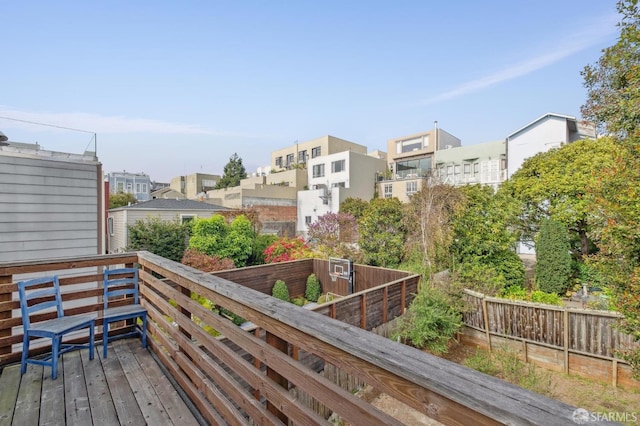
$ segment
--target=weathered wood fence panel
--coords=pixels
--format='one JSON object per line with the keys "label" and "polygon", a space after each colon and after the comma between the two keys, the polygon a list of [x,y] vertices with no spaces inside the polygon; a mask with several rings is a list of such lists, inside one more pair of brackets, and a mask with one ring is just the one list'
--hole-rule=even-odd
{"label": "weathered wood fence panel", "polygon": [[[639,346],[638,342],[634,342],[633,337],[619,331],[615,325],[623,316],[614,312],[577,309],[487,297],[476,292],[465,290],[464,298],[468,303],[468,310],[462,315],[465,325],[482,333],[467,333],[470,342],[476,342],[483,333],[486,345],[490,350],[503,338],[519,341],[522,349],[518,351],[527,359],[536,360],[550,368],[558,367],[559,371],[583,373],[608,380],[615,384],[622,380],[627,384],[635,382],[629,379],[630,371],[625,361],[616,357],[616,351]],[[637,381],[633,387],[640,387]]]}

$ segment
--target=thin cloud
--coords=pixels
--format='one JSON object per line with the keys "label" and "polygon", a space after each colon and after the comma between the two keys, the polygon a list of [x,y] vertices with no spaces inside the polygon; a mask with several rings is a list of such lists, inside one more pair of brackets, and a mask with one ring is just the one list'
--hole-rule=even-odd
{"label": "thin cloud", "polygon": [[35,130],[38,124],[51,125],[50,130],[56,127],[71,128],[89,132],[105,134],[141,133],[164,134],[199,135],[227,136],[233,136],[233,133],[211,130],[198,125],[168,122],[159,120],[136,118],[131,118],[120,116],[104,116],[87,113],[67,113],[33,112],[22,111],[6,107],[0,106],[0,119],[3,127],[9,127]]}
{"label": "thin cloud", "polygon": [[419,101],[417,105],[426,105],[448,100],[476,92],[509,80],[524,76],[551,65],[596,44],[609,37],[616,32],[617,15],[612,15],[586,26],[585,30],[578,32],[567,38],[561,43],[550,48],[550,53],[544,54],[525,61],[484,77],[464,83],[452,89],[430,98]]}

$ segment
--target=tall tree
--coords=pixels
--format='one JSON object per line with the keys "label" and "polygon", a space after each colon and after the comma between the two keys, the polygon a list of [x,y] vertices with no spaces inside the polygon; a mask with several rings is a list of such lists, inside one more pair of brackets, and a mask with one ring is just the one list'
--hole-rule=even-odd
{"label": "tall tree", "polygon": [[535,280],[539,289],[545,292],[561,294],[566,291],[569,284],[569,278],[571,274],[571,256],[569,252],[569,241],[566,228],[561,223],[546,218],[542,223],[540,231],[536,239],[536,254],[537,260],[535,268]]}
{"label": "tall tree", "polygon": [[640,12],[638,8],[638,0],[620,0],[617,4],[618,11],[622,16],[619,23],[620,33],[617,43],[603,50],[603,54],[595,65],[587,65],[581,73],[584,79],[584,85],[588,91],[587,101],[582,108],[582,113],[585,118],[594,121],[602,132],[617,136],[623,141],[631,137],[635,139],[640,138],[640,74]]}
{"label": "tall tree", "polygon": [[[596,65],[584,67],[584,86],[588,89],[588,98],[582,110],[584,116],[597,122],[599,127],[610,133],[623,148],[618,152],[612,165],[601,172],[592,192],[599,202],[595,222],[604,224],[603,228],[595,235],[599,250],[593,261],[604,273],[605,283],[613,292],[613,304],[623,314],[622,329],[640,341],[640,208],[640,132],[640,13],[637,0],[619,0],[617,6],[622,19],[619,23],[620,35],[616,43],[605,50]],[[636,377],[640,379],[640,348],[621,354],[631,365]]]}
{"label": "tall tree", "polygon": [[223,175],[216,185],[216,189],[220,189],[232,187],[239,185],[241,180],[247,178],[247,174],[241,158],[235,152],[230,158],[228,163],[224,167]]}
{"label": "tall tree", "polygon": [[359,242],[366,262],[371,265],[389,267],[395,267],[402,261],[405,236],[406,232],[403,223],[403,204],[396,198],[379,198],[371,200],[359,222],[359,231],[360,235]]}
{"label": "tall tree", "polygon": [[591,245],[590,238],[592,219],[595,209],[595,199],[589,195],[589,191],[604,170],[613,164],[614,156],[619,148],[610,138],[601,138],[597,140],[581,140],[546,152],[540,153],[526,160],[521,167],[499,190],[503,196],[513,198],[523,204],[518,225],[524,237],[534,240],[543,219],[551,218],[565,225],[573,234],[579,243],[573,254],[578,258],[589,254]]}
{"label": "tall tree", "polygon": [[449,249],[453,239],[453,224],[457,209],[461,206],[464,196],[459,189],[449,185],[438,183],[425,179],[420,191],[411,196],[410,200],[406,207],[405,224],[409,234],[409,246],[420,247],[420,257],[422,261],[423,273],[428,276],[435,271],[436,264],[448,258]]}
{"label": "tall tree", "polygon": [[352,244],[357,236],[357,222],[353,215],[346,213],[333,213],[329,212],[319,217],[315,222],[310,224],[308,228],[308,236],[310,241],[315,247],[317,251],[329,257],[335,257],[348,258],[357,262],[359,254]]}

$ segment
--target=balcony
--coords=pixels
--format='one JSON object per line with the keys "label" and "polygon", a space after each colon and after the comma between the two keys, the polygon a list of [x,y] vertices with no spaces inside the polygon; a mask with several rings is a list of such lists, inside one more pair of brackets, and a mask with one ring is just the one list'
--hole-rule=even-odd
{"label": "balcony", "polygon": [[[312,259],[226,271],[214,274],[205,273],[147,252],[0,264],[0,366],[4,366],[0,382],[0,424],[21,424],[26,415],[38,416],[42,423],[56,408],[65,412],[65,419],[51,420],[56,424],[124,424],[137,419],[150,424],[328,424],[326,417],[333,412],[348,424],[397,425],[402,423],[334,382],[330,370],[349,382],[368,385],[445,424],[570,424],[574,408],[369,332],[403,313],[418,290],[418,277],[403,272],[357,265],[354,293],[349,295],[346,282],[329,278],[326,261]],[[21,356],[22,327],[15,281],[28,274],[59,274],[67,315],[100,311],[101,268],[139,264],[142,302],[149,312],[148,350],[141,349],[139,340],[119,340],[110,345],[108,358],[90,361],[84,352],[70,352],[63,357],[63,380],[50,381],[46,372],[30,370],[21,378],[15,364]],[[300,278],[317,271],[324,288],[343,296],[338,300],[307,310],[274,298],[267,294],[276,279],[285,278],[295,296],[305,287]],[[250,332],[195,301],[193,295],[201,296],[253,323]],[[126,332],[131,325],[123,324],[113,332]],[[102,339],[99,321],[95,340]]]}

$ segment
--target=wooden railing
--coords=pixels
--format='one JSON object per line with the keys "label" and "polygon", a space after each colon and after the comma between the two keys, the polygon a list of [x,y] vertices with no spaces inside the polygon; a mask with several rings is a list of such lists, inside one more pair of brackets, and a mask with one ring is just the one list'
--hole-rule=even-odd
{"label": "wooden railing", "polygon": [[[213,424],[329,424],[324,418],[295,396],[298,389],[351,424],[400,425],[399,421],[335,384],[319,372],[323,367],[334,366],[374,388],[445,424],[571,424],[574,408],[382,337],[345,323],[274,298],[268,295],[146,252],[139,252],[135,258],[95,258],[85,266],[135,262],[140,265],[142,302],[149,311],[149,345],[158,358],[207,420]],[[257,327],[249,332],[193,300],[192,294],[199,295],[251,321]],[[60,270],[70,263],[41,262],[34,271]],[[0,317],[0,330],[10,330],[7,324],[20,325],[20,318],[13,315],[8,319]],[[7,315],[7,307],[15,305],[15,296],[10,296],[12,301],[0,302],[0,314]],[[12,294],[14,283],[0,284],[0,295]],[[21,340],[21,334],[0,339],[7,348],[7,339],[14,343]],[[0,265],[0,276],[9,276],[12,266]],[[91,303],[78,309],[91,312],[96,307]],[[17,352],[0,359],[5,362],[15,359]],[[69,300],[78,295],[71,291],[65,296]]]}

